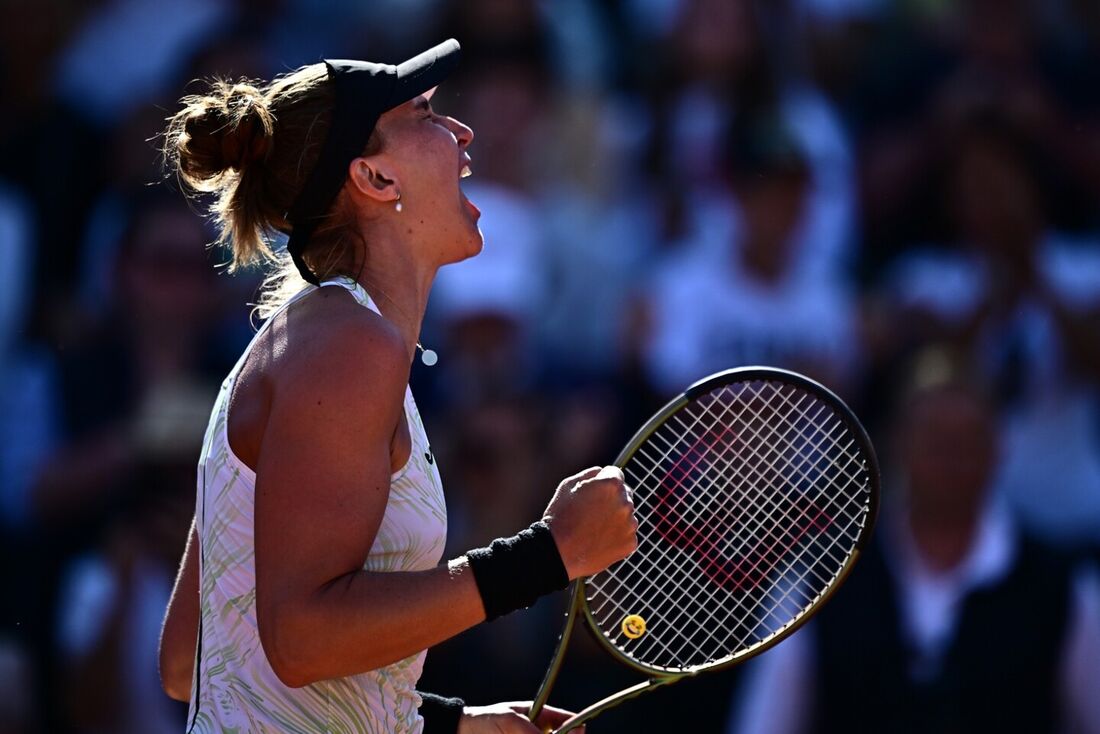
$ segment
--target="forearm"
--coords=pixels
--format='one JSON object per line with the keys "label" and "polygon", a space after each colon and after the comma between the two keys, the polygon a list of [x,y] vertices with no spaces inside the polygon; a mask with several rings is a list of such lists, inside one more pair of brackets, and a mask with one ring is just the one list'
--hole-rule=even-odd
{"label": "forearm", "polygon": [[448,639],[484,620],[485,612],[472,570],[463,558],[428,571],[384,573],[358,570],[327,583],[311,596],[296,603],[285,601],[265,607],[271,612],[260,619],[261,640],[273,668],[286,685],[299,686],[326,679],[352,675],[394,663]]}
{"label": "forearm", "polygon": [[319,563],[328,557],[289,554],[275,543],[270,552],[284,554],[283,565],[267,565],[258,547],[256,612],[261,642],[271,667],[285,685],[299,687],[316,681],[362,673],[399,661],[445,640],[481,622],[533,604],[541,595],[565,588],[571,579],[600,571],[636,549],[637,521],[619,468],[591,468],[561,482],[542,520],[510,537],[496,539],[487,547],[469,551],[464,557],[428,571],[381,573],[360,570],[362,558],[355,559],[352,571],[311,579],[309,572],[298,576],[288,572],[295,563]]}

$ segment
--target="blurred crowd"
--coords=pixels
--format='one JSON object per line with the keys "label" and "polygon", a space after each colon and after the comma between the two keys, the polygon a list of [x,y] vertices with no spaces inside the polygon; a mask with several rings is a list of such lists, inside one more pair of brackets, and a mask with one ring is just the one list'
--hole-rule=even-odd
{"label": "blurred crowd", "polygon": [[[1089,0],[56,0],[6,3],[0,37],[0,519],[5,588],[0,606],[0,732],[180,733],[187,711],[160,693],[155,652],[162,617],[195,504],[195,464],[213,397],[257,325],[251,311],[261,274],[225,275],[199,200],[188,202],[161,170],[157,136],[180,97],[208,76],[266,78],[325,57],[398,61],[447,36],[461,40],[463,63],[432,104],[476,130],[467,195],[483,210],[484,254],[440,272],[421,339],[441,356],[436,367],[414,366],[412,382],[440,463],[449,506],[448,558],[537,519],[559,477],[612,459],[644,417],[696,379],[726,367],[763,363],[802,371],[837,391],[866,423],[882,458],[885,498],[875,547],[831,606],[800,634],[747,666],[671,688],[605,715],[591,730],[655,732],[1100,732],[1100,302],[1100,6]],[[533,608],[471,631],[430,653],[422,688],[480,703],[533,697],[558,633],[564,599],[545,599]],[[579,638],[554,695],[558,705],[584,706],[634,679]]]}

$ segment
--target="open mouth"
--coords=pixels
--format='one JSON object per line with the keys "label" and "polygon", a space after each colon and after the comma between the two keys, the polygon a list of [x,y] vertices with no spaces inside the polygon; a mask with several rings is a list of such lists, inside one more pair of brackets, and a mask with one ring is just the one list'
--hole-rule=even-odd
{"label": "open mouth", "polygon": [[[463,191],[462,196],[463,202],[467,209],[475,219],[479,218],[481,213],[478,207],[471,202]],[[472,175],[472,171],[470,165],[471,160],[467,157],[460,169],[459,176],[459,180],[468,178]]]}

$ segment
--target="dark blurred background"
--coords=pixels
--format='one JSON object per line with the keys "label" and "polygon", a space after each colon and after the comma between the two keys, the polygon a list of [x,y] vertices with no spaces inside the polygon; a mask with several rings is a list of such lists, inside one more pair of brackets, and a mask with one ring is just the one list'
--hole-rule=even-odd
{"label": "dark blurred background", "polygon": [[[463,64],[433,104],[475,128],[473,176],[463,186],[483,211],[484,254],[440,273],[422,340],[441,355],[437,367],[414,366],[413,384],[441,465],[450,509],[449,557],[535,520],[560,476],[611,459],[644,417],[695,379],[732,365],[769,364],[804,371],[841,393],[870,429],[883,461],[886,498],[875,551],[819,621],[754,664],[676,686],[612,712],[589,729],[596,732],[1099,732],[1100,669],[1100,391],[1100,4],[1087,0],[10,0],[0,3],[0,536],[5,586],[0,603],[0,732],[183,732],[185,710],[161,694],[155,666],[159,627],[193,510],[195,464],[215,391],[249,339],[259,275],[225,276],[211,231],[160,170],[156,136],[196,77],[266,78],[327,56],[397,61],[451,35],[463,43]],[[565,599],[554,598],[453,640],[430,653],[422,687],[479,703],[533,697],[558,633]],[[583,706],[634,680],[580,634],[553,698],[558,705]],[[878,699],[859,722],[821,702],[831,696]]]}

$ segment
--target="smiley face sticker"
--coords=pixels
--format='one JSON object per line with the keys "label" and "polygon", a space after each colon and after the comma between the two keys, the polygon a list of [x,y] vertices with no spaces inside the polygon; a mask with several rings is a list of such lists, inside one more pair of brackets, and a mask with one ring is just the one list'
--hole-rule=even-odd
{"label": "smiley face sticker", "polygon": [[644,635],[646,628],[645,620],[640,615],[632,614],[625,617],[622,622],[621,628],[624,635],[630,639],[637,639]]}

